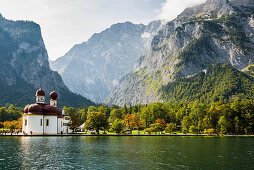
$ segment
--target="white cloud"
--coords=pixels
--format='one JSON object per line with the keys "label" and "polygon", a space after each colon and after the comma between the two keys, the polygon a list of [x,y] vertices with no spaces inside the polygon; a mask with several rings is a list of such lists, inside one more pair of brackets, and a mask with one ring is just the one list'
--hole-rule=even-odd
{"label": "white cloud", "polygon": [[167,21],[175,19],[185,8],[190,7],[204,3],[207,0],[166,0],[166,2],[164,3],[162,3],[162,7],[161,8],[158,12],[158,18],[160,19],[167,20]]}

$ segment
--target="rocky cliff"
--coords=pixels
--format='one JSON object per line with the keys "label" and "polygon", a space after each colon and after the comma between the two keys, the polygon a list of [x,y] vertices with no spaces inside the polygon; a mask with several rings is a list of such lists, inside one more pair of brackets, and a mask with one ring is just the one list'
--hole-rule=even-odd
{"label": "rocky cliff", "polygon": [[11,21],[0,16],[0,83],[1,91],[0,104],[10,103],[22,105],[33,103],[35,99],[34,95],[36,89],[42,87],[47,93],[49,96],[50,91],[54,90],[59,93],[59,101],[60,106],[66,105],[71,106],[92,105],[92,102],[69,91],[62,80],[61,76],[56,72],[52,71],[49,67],[48,56],[42,37],[40,27],[38,24],[28,21]]}
{"label": "rocky cliff", "polygon": [[107,99],[106,103],[121,105],[125,104],[150,103],[160,101],[165,101],[166,99],[162,97],[162,87],[167,85],[183,77],[190,77],[202,70],[206,70],[208,65],[212,63],[228,63],[237,69],[241,69],[254,62],[254,29],[253,24],[254,6],[252,1],[246,0],[239,1],[237,0],[208,0],[205,4],[187,9],[174,20],[169,22],[161,28],[152,40],[151,47],[139,60],[136,65],[134,71],[122,78],[119,84]]}
{"label": "rocky cliff", "polygon": [[121,77],[131,72],[137,59],[150,47],[151,41],[161,24],[161,21],[154,21],[147,25],[139,24],[134,24],[130,22],[120,23],[114,25],[102,32],[94,34],[88,41],[76,45],[66,53],[66,54],[50,64],[52,69],[58,71],[61,75],[65,84],[66,84],[69,89],[90,99],[97,102],[103,102],[117,84]]}

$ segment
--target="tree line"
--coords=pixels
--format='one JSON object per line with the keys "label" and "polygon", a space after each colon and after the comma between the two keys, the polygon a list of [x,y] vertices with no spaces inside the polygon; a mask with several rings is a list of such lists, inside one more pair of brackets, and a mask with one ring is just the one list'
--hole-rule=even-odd
{"label": "tree line", "polygon": [[[71,116],[70,128],[77,131],[84,122],[84,130],[94,130],[98,133],[100,131],[107,131],[119,133],[128,132],[132,133],[133,130],[145,130],[147,133],[160,132],[164,131],[168,133],[190,133],[199,134],[203,133],[212,134],[248,134],[246,135],[254,134],[254,103],[250,100],[236,100],[229,103],[221,101],[208,104],[197,102],[192,102],[187,104],[179,103],[160,103],[160,102],[151,104],[130,106],[124,105],[125,107],[101,105],[96,107],[94,106],[77,108],[69,107],[63,107],[66,113]],[[5,106],[0,108],[0,128],[15,129],[21,129],[22,121],[21,117],[23,113],[23,108],[15,106],[7,103]]]}
{"label": "tree line", "polygon": [[0,107],[0,128],[11,129],[11,130],[18,129],[22,129],[22,119],[21,117],[23,113],[23,109],[22,107],[18,107],[11,104],[7,104],[3,107]]}
{"label": "tree line", "polygon": [[235,101],[228,103],[221,101],[209,104],[206,104],[197,102],[193,102],[186,104],[180,103],[176,104],[170,103],[156,103],[144,105],[127,106],[125,105],[121,108],[117,106],[102,106],[94,107],[94,106],[78,108],[68,107],[64,107],[65,112],[70,115],[72,120],[70,126],[73,130],[77,130],[80,125],[84,123],[84,130],[95,130],[97,133],[101,130],[106,131],[110,131],[119,133],[127,130],[131,133],[133,129],[140,130],[144,130],[148,133],[164,131],[170,133],[185,133],[199,134],[203,133],[212,134],[232,134],[236,135],[241,134],[254,134],[254,103],[250,100],[235,100]]}

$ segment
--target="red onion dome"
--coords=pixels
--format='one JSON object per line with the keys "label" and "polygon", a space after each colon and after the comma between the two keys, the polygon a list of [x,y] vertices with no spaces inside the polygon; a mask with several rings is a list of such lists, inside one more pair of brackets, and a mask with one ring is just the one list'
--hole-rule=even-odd
{"label": "red onion dome", "polygon": [[36,92],[36,96],[45,96],[45,93],[42,89],[43,88],[38,89]]}
{"label": "red onion dome", "polygon": [[30,106],[28,106],[24,108],[24,113],[28,113],[28,107]]}
{"label": "red onion dome", "polygon": [[58,96],[58,94],[54,91],[53,90],[50,94],[50,98],[53,100],[56,100]]}
{"label": "red onion dome", "polygon": [[32,104],[28,106],[28,112],[31,113],[38,113],[36,114],[40,113],[43,113],[43,105],[37,104]]}

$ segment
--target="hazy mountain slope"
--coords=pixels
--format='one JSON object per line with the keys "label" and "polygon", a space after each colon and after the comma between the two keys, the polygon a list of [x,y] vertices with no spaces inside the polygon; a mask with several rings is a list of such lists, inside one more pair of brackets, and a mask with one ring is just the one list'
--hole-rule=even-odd
{"label": "hazy mountain slope", "polygon": [[102,32],[94,34],[88,41],[81,44],[76,45],[62,57],[50,63],[52,69],[59,72],[68,88],[75,92],[80,94],[96,102],[101,102],[105,100],[118,82],[121,77],[132,71],[136,61],[145,51],[150,45],[152,38],[162,23],[159,21],[152,21],[148,26],[141,24],[137,25],[129,22],[116,24]]}
{"label": "hazy mountain slope", "polygon": [[4,105],[6,102],[20,105],[24,105],[35,101],[35,90],[41,86],[47,93],[49,96],[50,91],[54,90],[59,93],[59,101],[60,105],[77,106],[94,104],[92,102],[69,91],[67,87],[64,84],[59,74],[50,70],[47,53],[41,34],[40,26],[34,22],[26,21],[12,21],[5,19],[1,15],[0,17],[0,86],[1,90],[0,105]]}
{"label": "hazy mountain slope", "polygon": [[253,4],[245,0],[241,2],[234,0],[209,0],[204,4],[191,9],[187,9],[173,21],[167,23],[152,40],[151,50],[147,51],[145,55],[139,59],[133,72],[125,76],[107,99],[106,103],[122,105],[125,104],[150,103],[162,100],[161,91],[161,87],[175,81],[177,78],[190,76],[202,70],[207,68],[208,64],[217,62],[224,63],[229,63],[237,69],[241,69],[254,62],[254,32],[253,17],[254,11]]}

